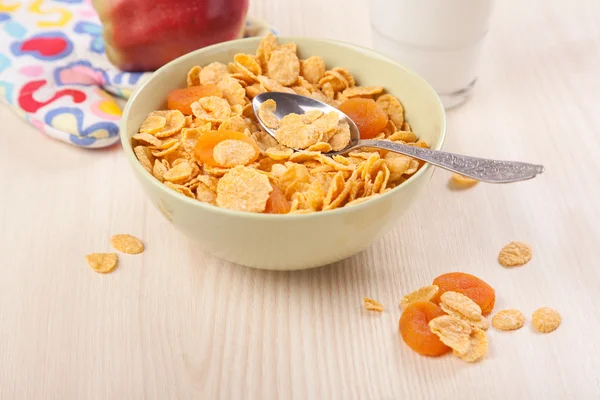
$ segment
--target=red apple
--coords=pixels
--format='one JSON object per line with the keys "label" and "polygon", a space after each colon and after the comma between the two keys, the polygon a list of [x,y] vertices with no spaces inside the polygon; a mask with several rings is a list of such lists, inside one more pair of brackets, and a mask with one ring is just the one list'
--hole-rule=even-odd
{"label": "red apple", "polygon": [[104,26],[104,36],[107,56],[114,65],[124,71],[151,71],[188,52],[213,44],[238,38],[243,35],[244,22],[248,6],[248,0],[91,0]]}

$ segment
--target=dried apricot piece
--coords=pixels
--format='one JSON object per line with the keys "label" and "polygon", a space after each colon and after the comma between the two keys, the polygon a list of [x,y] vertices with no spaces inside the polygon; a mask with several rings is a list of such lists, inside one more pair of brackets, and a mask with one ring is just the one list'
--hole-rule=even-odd
{"label": "dried apricot piece", "polygon": [[439,289],[434,302],[439,303],[441,295],[448,291],[452,291],[460,293],[468,297],[476,303],[481,309],[483,315],[489,314],[493,309],[495,302],[495,293],[494,289],[482,280],[470,274],[459,272],[454,272],[441,275],[434,279],[432,285],[438,285]]}
{"label": "dried apricot piece", "polygon": [[227,140],[239,140],[251,145],[256,150],[254,158],[249,161],[249,163],[255,161],[258,156],[259,152],[258,146],[254,140],[245,134],[241,132],[222,130],[224,131],[210,131],[198,137],[194,150],[194,158],[199,162],[214,167],[223,167],[214,159],[213,154],[214,148],[221,142]]}
{"label": "dried apricot piece", "polygon": [[273,189],[270,194],[265,207],[264,213],[273,214],[285,214],[289,213],[290,209],[290,205],[288,201],[283,193],[279,187],[272,185]]}
{"label": "dried apricot piece", "polygon": [[387,114],[380,108],[374,100],[359,98],[352,98],[340,105],[339,109],[353,120],[359,129],[361,139],[369,139],[374,137],[382,131],[387,126],[388,118]]}
{"label": "dried apricot piece", "polygon": [[429,326],[429,322],[438,317],[445,315],[441,309],[436,305],[428,301],[417,301],[409,304],[403,312],[399,321],[399,328],[403,341],[413,350],[422,355],[435,356],[440,356],[452,350],[442,342],[437,335],[431,332]]}
{"label": "dried apricot piece", "polygon": [[212,96],[222,97],[223,94],[220,88],[212,84],[206,84],[208,85],[196,86],[191,86],[187,88],[177,89],[169,93],[167,99],[167,105],[169,109],[182,111],[181,112],[186,115],[191,115],[192,113],[191,104],[203,97]]}

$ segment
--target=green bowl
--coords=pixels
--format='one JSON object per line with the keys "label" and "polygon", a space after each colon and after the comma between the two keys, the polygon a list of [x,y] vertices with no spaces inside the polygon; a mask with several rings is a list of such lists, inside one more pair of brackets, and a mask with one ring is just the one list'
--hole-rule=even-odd
{"label": "green bowl", "polygon": [[[120,136],[126,157],[149,199],[175,227],[195,242],[199,248],[225,260],[250,267],[277,270],[291,270],[311,268],[335,262],[362,251],[396,224],[399,218],[414,200],[430,179],[434,167],[427,164],[400,186],[383,195],[350,207],[309,214],[285,215],[255,214],[228,210],[190,199],[166,187],[143,168],[134,155],[131,140],[148,113],[165,108],[167,95],[173,89],[185,87],[188,70],[197,64],[203,66],[213,61],[230,62],[236,53],[254,53],[261,38],[249,38],[222,43],[201,49],[181,57],[160,68],[140,87],[128,102],[122,118]],[[295,37],[280,37],[280,43],[293,42],[297,44],[300,58],[316,55],[322,57],[329,68],[340,66],[349,70],[360,85],[379,85],[400,99],[405,108],[406,118],[415,133],[434,149],[441,149],[445,136],[445,113],[437,94],[425,80],[415,73],[374,51],[351,44],[329,40]]]}

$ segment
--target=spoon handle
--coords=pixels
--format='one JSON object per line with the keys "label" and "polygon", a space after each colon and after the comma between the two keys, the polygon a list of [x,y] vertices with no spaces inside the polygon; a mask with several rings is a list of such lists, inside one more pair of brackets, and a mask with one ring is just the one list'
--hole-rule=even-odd
{"label": "spoon handle", "polygon": [[480,181],[491,183],[507,183],[521,181],[530,179],[543,172],[545,168],[541,165],[537,165],[520,162],[493,160],[461,155],[447,152],[434,150],[392,142],[379,140],[360,140],[359,147],[369,147],[387,150],[407,155],[440,167]]}

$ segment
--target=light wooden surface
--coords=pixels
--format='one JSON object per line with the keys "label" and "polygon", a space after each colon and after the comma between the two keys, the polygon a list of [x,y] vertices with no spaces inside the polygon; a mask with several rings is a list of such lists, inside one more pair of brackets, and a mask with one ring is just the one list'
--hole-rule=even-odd
{"label": "light wooden surface", "polygon": [[[199,251],[181,235],[146,201],[119,148],[89,152],[46,139],[2,106],[0,160],[0,399],[299,399],[595,399],[600,398],[599,286],[600,274],[600,3],[596,0],[578,0],[565,4],[559,0],[498,1],[474,97],[465,105],[449,113],[447,150],[489,157],[520,159],[547,165],[546,173],[532,182],[502,186],[481,184],[466,192],[451,192],[446,186],[448,175],[439,169],[424,194],[390,234],[362,254],[332,266],[292,273],[265,272],[231,265]],[[497,288],[497,309],[519,307],[529,317],[525,328],[508,334],[489,330],[490,354],[481,363],[470,365],[450,356],[434,359],[418,356],[403,344],[397,330],[400,295],[429,282],[438,274],[458,270],[473,273]],[[366,45],[371,44],[366,1],[352,0],[253,1],[250,14],[267,19],[284,34],[329,37]],[[104,277],[88,269],[83,257],[88,252],[109,250],[109,236],[115,233],[131,233],[143,238],[148,248],[141,256],[122,256],[119,270]],[[534,260],[523,268],[505,269],[496,264],[497,251],[510,240],[523,240],[533,245]],[[530,313],[539,306],[554,306],[563,315],[563,326],[549,335],[535,334],[530,327]],[[387,307],[383,314],[365,312],[361,304],[363,296],[375,297]]]}

